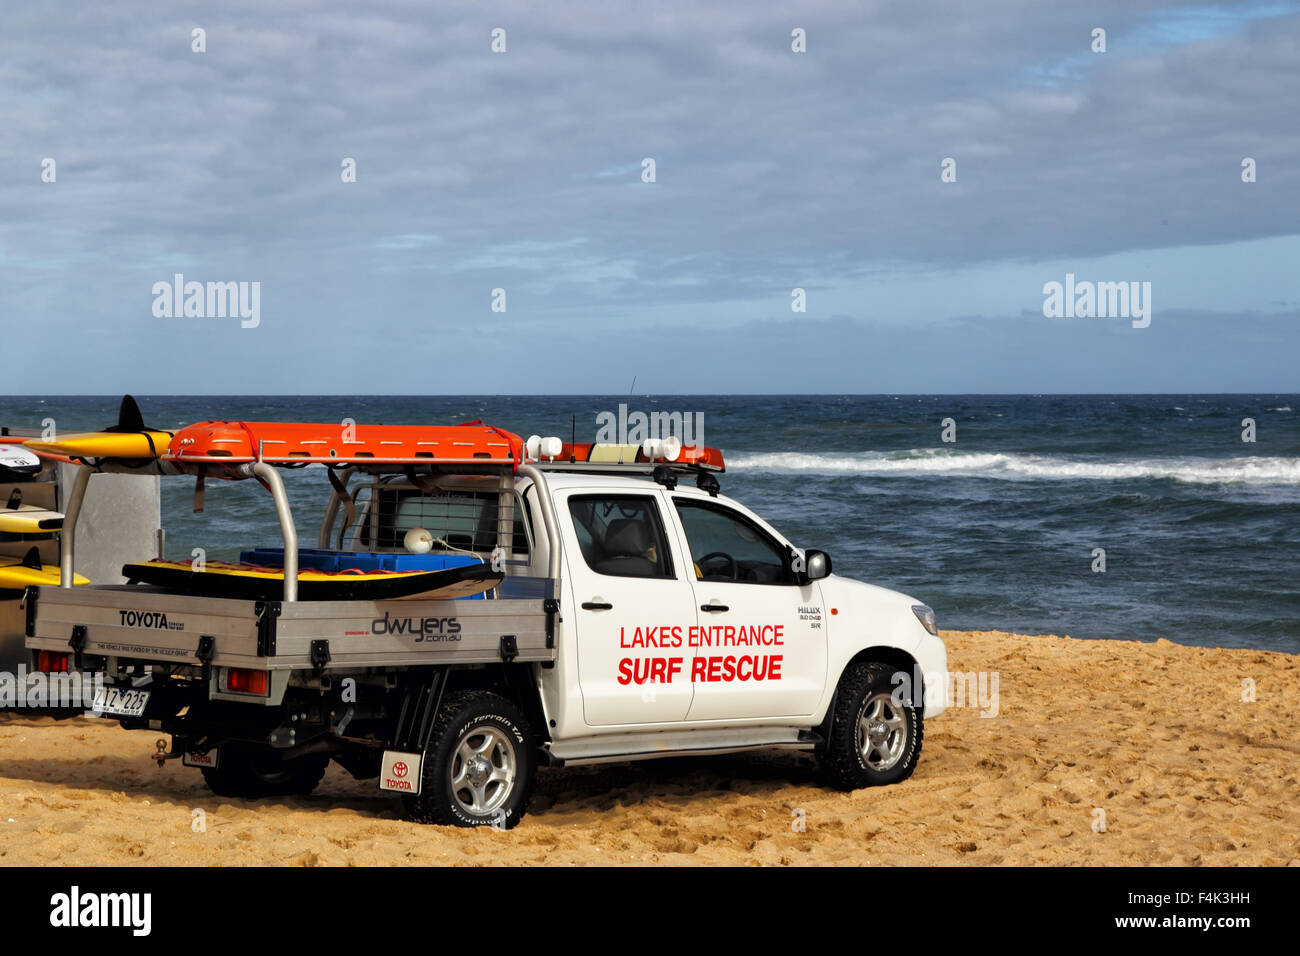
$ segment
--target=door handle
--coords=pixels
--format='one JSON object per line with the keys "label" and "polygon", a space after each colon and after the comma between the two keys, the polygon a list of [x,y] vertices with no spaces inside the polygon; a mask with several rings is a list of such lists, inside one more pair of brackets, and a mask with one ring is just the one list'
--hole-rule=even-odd
{"label": "door handle", "polygon": [[612,610],[613,606],[611,603],[594,601],[588,601],[581,604],[581,608],[585,610]]}
{"label": "door handle", "polygon": [[721,604],[708,603],[700,606],[700,610],[708,612],[724,612],[729,610],[729,606]]}

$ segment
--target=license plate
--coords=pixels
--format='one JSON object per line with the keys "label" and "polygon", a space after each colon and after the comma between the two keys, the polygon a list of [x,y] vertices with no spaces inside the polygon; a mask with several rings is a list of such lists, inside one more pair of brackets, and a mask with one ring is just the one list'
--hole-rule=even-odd
{"label": "license plate", "polygon": [[97,690],[91,709],[93,713],[135,717],[142,716],[150,696],[149,691],[128,688],[102,687]]}
{"label": "license plate", "polygon": [[219,750],[214,749],[204,752],[187,752],[183,754],[183,765],[194,767],[203,767],[216,768],[219,764]]}
{"label": "license plate", "polygon": [[421,785],[421,768],[422,756],[418,754],[390,751],[385,751],[383,755],[379,784],[381,790],[413,794],[419,794]]}

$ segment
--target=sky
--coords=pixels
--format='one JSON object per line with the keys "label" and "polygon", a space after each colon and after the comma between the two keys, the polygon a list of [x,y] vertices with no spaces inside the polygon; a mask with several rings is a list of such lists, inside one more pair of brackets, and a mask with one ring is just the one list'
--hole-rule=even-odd
{"label": "sky", "polygon": [[[726,393],[1300,392],[1300,2],[1183,3],[1019,0],[900,2],[380,2],[78,3],[50,0],[6,9],[0,57],[0,394],[626,393]],[[1121,317],[1047,317],[1045,284],[1131,281],[1150,291],[1149,326]],[[257,284],[257,318],[158,314],[177,273],[187,282]]]}

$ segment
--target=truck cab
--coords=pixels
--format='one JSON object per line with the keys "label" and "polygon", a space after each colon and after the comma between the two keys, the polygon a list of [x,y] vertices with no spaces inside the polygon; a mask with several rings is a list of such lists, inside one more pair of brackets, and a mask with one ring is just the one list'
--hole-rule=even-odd
{"label": "truck cab", "polygon": [[[511,568],[520,574],[543,575],[553,546],[564,556],[555,662],[536,665],[542,759],[555,766],[768,747],[816,750],[825,744],[843,676],[863,663],[888,672],[890,691],[917,687],[920,720],[937,717],[945,707],[946,653],[928,608],[908,596],[834,575],[825,554],[802,551],[756,513],[718,491],[637,476],[550,473],[543,484],[524,477],[514,486]],[[417,489],[394,484],[372,498],[361,524],[373,517],[392,543],[417,521],[455,512],[447,501],[422,497]],[[479,514],[472,533],[465,518],[448,521],[460,543],[490,550],[495,513],[489,506],[496,490],[479,481],[477,493],[467,481],[450,495],[476,495]],[[909,763],[906,735],[891,727],[875,753],[874,776],[901,779],[919,756],[919,718],[917,745]],[[545,524],[534,517],[539,493],[548,495],[557,520],[558,543],[548,539]]]}

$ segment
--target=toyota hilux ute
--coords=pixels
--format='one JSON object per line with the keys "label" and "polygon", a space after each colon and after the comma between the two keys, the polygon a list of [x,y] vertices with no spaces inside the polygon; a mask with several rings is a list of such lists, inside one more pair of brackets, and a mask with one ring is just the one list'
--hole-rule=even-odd
{"label": "toyota hilux ute", "polygon": [[[924,722],[945,710],[946,654],[931,609],[909,596],[835,575],[825,552],[801,549],[748,508],[720,493],[721,454],[672,441],[606,448],[501,433],[510,439],[500,456],[383,459],[329,447],[330,437],[302,441],[309,451],[272,460],[261,441],[255,459],[162,457],[150,464],[83,458],[63,531],[64,586],[31,588],[26,595],[27,644],[38,667],[101,672],[105,683],[90,714],[168,734],[155,758],[199,767],[214,793],[249,798],[312,792],[332,759],[353,775],[399,796],[409,819],[443,825],[513,827],[526,812],[538,768],[778,748],[815,752],[826,784],[846,791],[909,777],[921,753]],[[275,593],[223,598],[186,583],[72,587],[77,512],[91,474],[104,471],[260,480],[272,493],[284,545],[244,553],[248,567],[275,566]],[[296,586],[308,567],[347,568],[361,558],[400,568],[411,555],[430,555],[499,571],[466,596],[301,600]],[[309,454],[331,480],[315,549],[300,549],[279,465],[301,466]]]}

